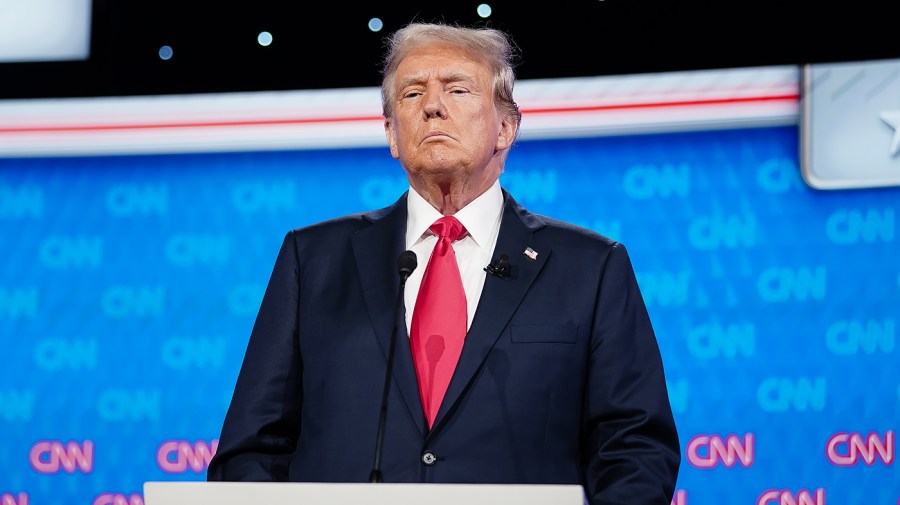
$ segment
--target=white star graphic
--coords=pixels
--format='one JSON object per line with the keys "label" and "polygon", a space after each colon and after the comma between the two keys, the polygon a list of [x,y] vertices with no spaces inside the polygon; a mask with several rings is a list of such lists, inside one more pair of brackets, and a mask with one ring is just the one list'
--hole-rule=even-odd
{"label": "white star graphic", "polygon": [[890,148],[891,156],[896,156],[900,150],[900,110],[891,110],[889,111],[884,111],[880,113],[880,118],[886,123],[895,129]]}

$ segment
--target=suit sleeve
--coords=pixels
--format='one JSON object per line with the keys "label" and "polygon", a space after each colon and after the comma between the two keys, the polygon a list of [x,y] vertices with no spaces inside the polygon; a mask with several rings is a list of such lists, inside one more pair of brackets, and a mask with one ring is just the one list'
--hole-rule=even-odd
{"label": "suit sleeve", "polygon": [[584,453],[585,490],[591,505],[627,504],[632,505],[669,505],[674,492],[680,460],[680,447],[670,406],[659,347],[629,257],[623,245],[617,243],[612,248],[602,272],[593,325],[588,383],[585,399]]}
{"label": "suit sleeve", "polygon": [[299,274],[297,249],[294,235],[291,231],[285,238],[278,255],[252,331],[230,405],[226,415],[216,453],[210,463],[207,474],[208,481],[287,481],[290,456],[295,452],[300,425],[299,416],[302,394],[301,380],[302,370],[297,331],[298,323]]}

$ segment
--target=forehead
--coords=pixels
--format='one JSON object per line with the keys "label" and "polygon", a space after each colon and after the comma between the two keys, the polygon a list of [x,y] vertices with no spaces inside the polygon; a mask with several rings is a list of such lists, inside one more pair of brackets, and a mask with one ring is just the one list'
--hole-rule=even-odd
{"label": "forehead", "polygon": [[491,70],[487,62],[470,52],[458,46],[442,43],[433,43],[414,47],[404,56],[397,67],[396,76],[396,83],[401,86],[432,79],[436,79],[444,81],[468,79],[478,81],[486,79],[490,76]]}

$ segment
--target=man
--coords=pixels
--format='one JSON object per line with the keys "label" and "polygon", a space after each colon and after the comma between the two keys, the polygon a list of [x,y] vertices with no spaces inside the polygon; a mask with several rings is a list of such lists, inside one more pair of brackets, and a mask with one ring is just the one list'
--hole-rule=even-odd
{"label": "man", "polygon": [[680,451],[657,344],[625,247],[594,232],[527,212],[497,182],[518,131],[520,115],[513,98],[512,47],[502,31],[414,23],[392,35],[381,88],[389,149],[407,173],[411,189],[389,208],[333,220],[289,232],[280,251],[251,337],[216,453],[209,467],[208,480],[366,482],[370,475],[400,280],[395,266],[402,251],[413,250],[420,261],[405,285],[406,328],[401,325],[387,412],[381,467],[386,482],[533,483],[581,483],[591,503],[668,504],[674,492]]}

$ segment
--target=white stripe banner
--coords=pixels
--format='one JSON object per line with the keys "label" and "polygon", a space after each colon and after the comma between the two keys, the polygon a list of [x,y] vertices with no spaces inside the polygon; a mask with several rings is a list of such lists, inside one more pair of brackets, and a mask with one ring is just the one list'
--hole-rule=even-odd
{"label": "white stripe banner", "polygon": [[[379,88],[369,88],[179,95],[11,100],[0,101],[0,156],[52,156],[338,148],[386,146]],[[517,83],[515,95],[523,114],[520,140],[795,124],[799,122],[799,66],[779,66],[579,78],[522,80]]]}

